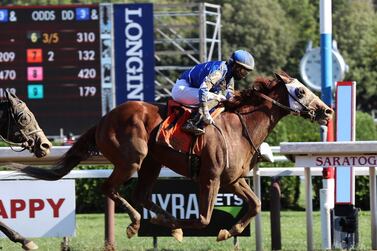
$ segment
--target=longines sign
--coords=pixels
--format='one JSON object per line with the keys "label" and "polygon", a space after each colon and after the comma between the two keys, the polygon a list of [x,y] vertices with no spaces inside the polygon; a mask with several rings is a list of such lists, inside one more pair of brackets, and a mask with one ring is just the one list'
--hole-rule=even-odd
{"label": "longines sign", "polygon": [[377,166],[377,155],[320,155],[310,155],[308,156],[296,156],[296,166],[309,167],[318,167],[339,166],[351,166],[366,167]]}

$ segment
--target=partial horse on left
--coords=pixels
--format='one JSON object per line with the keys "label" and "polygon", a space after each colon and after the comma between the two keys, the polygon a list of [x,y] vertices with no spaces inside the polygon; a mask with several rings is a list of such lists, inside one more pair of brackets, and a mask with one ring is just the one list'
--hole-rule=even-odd
{"label": "partial horse on left", "polygon": [[[0,100],[0,138],[5,142],[11,146],[20,146],[24,150],[28,150],[39,158],[49,155],[52,144],[47,138],[42,130],[39,126],[33,114],[22,100],[21,100],[15,95],[6,91],[4,99]],[[27,239],[0,221],[0,230],[12,241],[21,243],[24,250],[34,250],[39,248],[33,241]]]}

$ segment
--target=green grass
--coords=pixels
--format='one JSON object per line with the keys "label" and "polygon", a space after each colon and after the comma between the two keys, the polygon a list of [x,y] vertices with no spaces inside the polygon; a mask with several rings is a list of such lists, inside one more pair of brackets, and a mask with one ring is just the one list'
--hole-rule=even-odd
{"label": "green grass", "polygon": [[[77,232],[75,237],[70,238],[69,242],[71,251],[99,251],[103,250],[104,238],[104,218],[103,214],[79,214],[77,217]],[[305,212],[282,211],[281,216],[282,250],[306,250],[306,224]],[[201,251],[208,250],[234,250],[233,239],[222,242],[216,242],[216,237],[185,237],[182,243],[177,242],[171,237],[158,237],[158,246],[159,250],[178,250],[182,251],[195,250]],[[153,237],[135,237],[129,240],[125,234],[125,230],[130,221],[126,215],[122,214],[116,214],[116,247],[118,251],[135,250],[153,250]],[[360,212],[359,224],[360,236],[359,250],[370,250],[371,246],[370,212]],[[59,251],[62,239],[58,238],[33,239],[39,246],[41,251]],[[271,250],[270,227],[269,212],[263,212],[262,216],[263,234],[263,250]],[[252,226],[252,237],[239,237],[239,250],[255,250],[255,233],[254,229],[255,225],[253,221]],[[314,236],[314,246],[315,250],[321,250],[320,221],[320,216],[319,212],[314,212],[314,226],[313,230]],[[0,250],[6,251],[21,250],[20,244],[15,244],[6,239],[0,239]]]}

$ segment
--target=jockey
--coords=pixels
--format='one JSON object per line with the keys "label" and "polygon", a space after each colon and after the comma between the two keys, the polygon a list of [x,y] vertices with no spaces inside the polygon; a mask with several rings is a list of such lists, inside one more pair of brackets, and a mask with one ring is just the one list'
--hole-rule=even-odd
{"label": "jockey", "polygon": [[234,51],[228,61],[212,61],[196,65],[192,68],[182,73],[172,89],[172,98],[179,103],[186,105],[199,107],[199,112],[193,116],[182,126],[182,130],[189,132],[195,135],[202,135],[205,131],[201,122],[207,125],[214,123],[209,111],[219,103],[217,102],[227,99],[233,96],[234,88],[234,80],[240,80],[246,77],[248,73],[254,69],[254,58],[249,52],[242,50]]}

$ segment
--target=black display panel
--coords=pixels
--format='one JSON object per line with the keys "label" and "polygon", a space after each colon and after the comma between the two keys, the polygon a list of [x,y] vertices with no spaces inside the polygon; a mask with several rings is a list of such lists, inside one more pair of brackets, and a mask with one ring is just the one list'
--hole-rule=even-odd
{"label": "black display panel", "polygon": [[100,15],[98,5],[66,5],[64,6],[22,6],[0,7],[0,96],[4,96],[4,91],[8,89],[24,100],[35,115],[41,127],[47,135],[58,135],[62,127],[65,133],[81,134],[101,117],[101,99],[100,26],[99,21]]}

